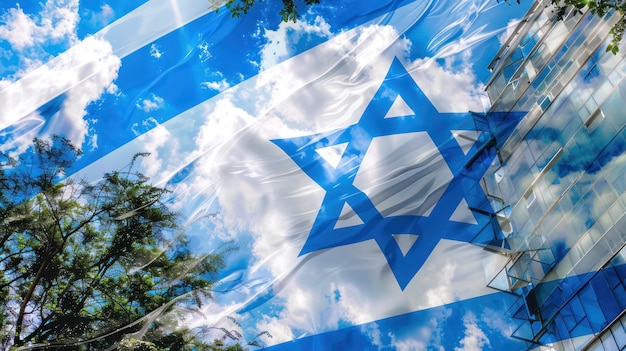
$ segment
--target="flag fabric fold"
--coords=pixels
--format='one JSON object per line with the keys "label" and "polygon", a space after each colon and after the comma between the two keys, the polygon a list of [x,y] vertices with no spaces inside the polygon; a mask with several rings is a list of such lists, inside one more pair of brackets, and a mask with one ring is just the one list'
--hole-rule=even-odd
{"label": "flag fabric fold", "polygon": [[[173,191],[168,204],[189,219],[190,246],[198,252],[210,252],[231,241],[238,249],[226,256],[227,263],[213,300],[181,317],[186,328],[220,327],[240,329],[244,339],[258,338],[272,350],[504,350],[526,350],[530,345],[511,337],[513,324],[506,313],[512,297],[487,286],[506,259],[471,242],[494,221],[486,214],[492,210],[479,181],[494,159],[493,129],[476,121],[474,112],[483,114],[489,107],[482,82],[488,79],[487,65],[500,46],[499,38],[525,9],[499,5],[496,1],[350,1],[312,6],[297,23],[278,23],[268,19],[275,9],[258,6],[242,18],[230,18],[226,8],[212,13],[205,1],[145,1],[94,30],[92,36],[71,38],[69,48],[36,68],[4,69],[0,95],[0,125],[3,152],[19,152],[34,135],[66,134],[86,151],[73,177],[94,181],[141,151],[152,155],[137,162],[143,175]],[[81,7],[85,13],[106,15],[106,10]]]}

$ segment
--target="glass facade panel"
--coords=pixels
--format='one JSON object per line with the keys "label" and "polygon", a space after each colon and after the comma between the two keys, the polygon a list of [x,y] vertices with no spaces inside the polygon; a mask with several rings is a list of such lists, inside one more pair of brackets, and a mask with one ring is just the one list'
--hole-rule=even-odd
{"label": "glass facade panel", "polygon": [[626,326],[623,324],[618,320],[610,329],[613,336],[616,342],[616,345],[619,346],[626,347]]}
{"label": "glass facade panel", "polygon": [[623,113],[623,107],[626,103],[617,89],[607,98],[602,105],[602,110],[607,123],[611,124],[616,131],[621,130],[626,124],[626,119],[622,118],[621,113]]}
{"label": "glass facade panel", "polygon": [[613,337],[610,333],[606,333],[608,334],[604,334],[601,338],[602,345],[605,351],[619,351],[619,349]]}
{"label": "glass facade panel", "polygon": [[[626,303],[626,180],[626,93],[624,47],[617,56],[604,51],[608,30],[620,17],[610,14],[603,19],[586,13],[581,15],[572,10],[563,21],[549,22],[547,14],[527,23],[519,32],[524,36],[517,47],[511,47],[487,87],[492,103],[491,112],[528,111],[527,115],[511,134],[508,140],[499,142],[500,163],[496,174],[485,175],[497,179],[503,205],[512,209],[507,213],[511,231],[506,233],[512,242],[507,273],[511,280],[510,291],[520,296],[514,312],[530,310],[532,316],[515,315],[522,320],[516,334],[532,342],[549,343],[554,350],[626,350],[626,333],[624,326]],[[512,78],[525,74],[524,85],[511,83]],[[546,14],[550,12],[550,1],[544,1]]]}

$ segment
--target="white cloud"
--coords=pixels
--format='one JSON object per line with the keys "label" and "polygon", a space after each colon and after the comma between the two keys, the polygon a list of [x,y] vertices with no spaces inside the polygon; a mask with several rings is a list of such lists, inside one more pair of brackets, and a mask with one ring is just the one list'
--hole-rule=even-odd
{"label": "white cloud", "polygon": [[150,98],[141,99],[136,103],[136,107],[144,111],[145,112],[150,112],[163,108],[165,104],[164,99],[152,93]]}
{"label": "white cloud", "polygon": [[415,60],[408,69],[415,80],[424,91],[434,105],[440,112],[484,111],[489,107],[484,105],[482,97],[484,96],[484,88],[483,84],[478,82],[473,70],[471,63],[471,51],[467,51],[460,55],[449,57],[443,66],[439,64],[436,60],[429,58]]}
{"label": "white cloud", "polygon": [[[304,41],[313,36],[324,38],[329,38],[333,35],[330,30],[330,26],[323,18],[318,16],[311,23],[303,19],[295,23],[291,22],[281,22],[276,31],[264,29],[264,36],[268,42],[261,50],[261,61],[260,66],[262,70],[266,69],[273,66],[284,59],[291,56],[293,48],[300,40]],[[259,28],[264,24],[260,23]]]}
{"label": "white cloud", "polygon": [[[147,152],[153,155],[157,155],[164,152],[164,147],[167,143],[167,151],[175,151],[177,146],[167,142],[173,140],[171,133],[153,118],[149,118],[143,122],[145,128],[151,128],[151,132],[139,136],[138,138],[142,145],[142,149],[137,151]],[[143,167],[145,176],[151,177],[162,169],[163,159],[158,157],[141,158],[141,166]]]}
{"label": "white cloud", "polygon": [[94,25],[100,26],[104,26],[110,23],[113,18],[115,17],[115,13],[112,7],[108,4],[104,4],[100,6],[100,11],[96,12],[91,12],[88,16],[90,22]]}
{"label": "white cloud", "polygon": [[159,49],[156,44],[151,44],[150,49],[150,55],[155,58],[159,59],[163,54],[163,52],[159,50]]}
{"label": "white cloud", "polygon": [[[8,86],[0,92],[1,98],[7,101],[20,101],[22,104],[8,105],[0,105],[0,127],[11,125],[20,125],[25,126],[12,136],[16,142],[22,139],[20,134],[27,135],[31,137],[38,133],[63,135],[77,145],[82,145],[89,131],[89,122],[82,119],[86,113],[85,109],[92,102],[98,99],[105,91],[109,90],[112,83],[116,78],[121,62],[111,51],[110,43],[89,37],[45,65],[40,67],[21,80]],[[44,94],[57,90],[63,92],[58,109],[51,118],[45,121],[38,111],[31,111],[41,105],[36,102]],[[52,96],[48,99],[57,98]]]}
{"label": "white cloud", "polygon": [[409,339],[405,339],[394,342],[395,347],[397,351],[407,351],[426,350],[426,346],[424,342],[411,338],[407,338]]}
{"label": "white cloud", "polygon": [[4,78],[0,79],[0,90],[1,90],[8,86],[12,83],[10,80],[3,77]]}
{"label": "white cloud", "polygon": [[42,8],[40,12],[32,14],[26,14],[18,3],[15,8],[10,8],[4,11],[0,16],[0,41],[5,40],[10,44],[12,49],[7,51],[0,50],[0,55],[4,55],[10,58],[15,55],[19,55],[19,65],[15,67],[10,67],[3,80],[12,82],[27,74],[51,59],[53,55],[48,51],[52,48],[68,48],[77,43],[76,26],[79,20],[78,9],[78,0],[47,0],[45,4],[41,4]]}
{"label": "white cloud", "polygon": [[482,351],[484,347],[490,345],[489,341],[485,334],[480,328],[477,321],[476,317],[473,313],[469,312],[464,315],[463,320],[463,324],[465,328],[465,333],[464,337],[460,341],[460,347],[455,347],[455,351]]}
{"label": "white cloud", "polygon": [[[93,67],[101,66],[101,70],[96,70],[91,76],[77,83],[67,91],[65,99],[57,116],[49,122],[45,132],[52,134],[63,134],[77,145],[81,145],[88,132],[88,122],[82,119],[86,114],[85,109],[90,103],[99,99],[104,92],[108,90],[113,82],[117,77],[118,70],[121,64],[120,60],[111,53],[111,47],[109,43],[89,37],[69,51],[70,55],[61,55],[59,65],[63,66],[79,62],[85,62]],[[65,77],[70,80],[73,77]]]}
{"label": "white cloud", "polygon": [[114,11],[109,4],[105,4],[101,6],[101,12],[102,16],[108,19],[112,18],[114,15]]}
{"label": "white cloud", "polygon": [[88,142],[89,150],[91,151],[95,150],[98,146],[98,135],[94,133],[89,139]]}
{"label": "white cloud", "polygon": [[262,331],[267,331],[272,337],[264,337],[263,342],[268,346],[274,345],[293,340],[295,337],[291,329],[287,325],[283,323],[277,318],[273,318],[263,317],[256,325],[257,330]]}
{"label": "white cloud", "polygon": [[372,323],[368,323],[361,326],[360,329],[363,334],[367,335],[370,340],[371,344],[378,347],[379,349],[383,347],[384,346],[380,336],[382,336],[381,331],[377,323],[373,322]]}
{"label": "white cloud", "polygon": [[398,331],[406,335],[400,337],[395,335],[393,331],[388,334],[391,339],[391,346],[395,346],[397,350],[429,350],[446,351],[443,345],[445,336],[449,338],[454,334],[450,333],[446,334],[446,330],[441,327],[444,324],[450,325],[454,323],[448,319],[452,316],[452,310],[448,308],[444,308],[434,312],[429,320],[422,323],[411,328],[409,332],[400,328]]}
{"label": "white cloud", "polygon": [[[336,129],[356,122],[378,87],[367,83],[369,81],[381,81],[394,57],[405,57],[410,43],[406,40],[395,41],[400,35],[392,26],[370,25],[343,33],[306,54],[292,59],[286,64],[275,66],[269,69],[256,80],[255,110],[262,115],[269,113],[272,118],[282,118],[280,123],[297,124],[300,132]],[[320,101],[333,101],[332,109],[327,107],[320,106]],[[346,84],[364,87],[359,90],[346,90]],[[309,82],[316,84],[305,84]]]}
{"label": "white cloud", "polygon": [[119,87],[113,82],[107,86],[105,90],[105,91],[107,94],[111,94],[117,96],[118,96],[122,93],[119,91]]}
{"label": "white cloud", "polygon": [[[77,0],[47,0],[39,13],[25,14],[19,6],[5,11],[1,16],[3,24],[0,28],[0,38],[9,42],[20,58],[20,65],[12,75],[2,80],[3,88],[0,93],[0,100],[20,102],[0,105],[0,129],[13,124],[21,126],[12,135],[12,141],[5,148],[15,147],[21,149],[24,141],[40,133],[59,134],[71,139],[76,145],[81,145],[89,133],[89,122],[83,119],[87,105],[96,100],[105,92],[114,92],[116,87],[113,83],[117,75],[121,62],[112,52],[112,47],[108,42],[90,37],[79,43],[76,33],[76,26],[79,20],[79,5]],[[41,116],[35,109],[59,97],[59,105],[51,113],[55,116]],[[52,45],[71,48],[54,59],[49,51]],[[97,135],[90,135],[90,147],[97,147]],[[107,13],[108,9],[103,7],[103,13]],[[20,77],[20,81],[12,82]]]}
{"label": "white cloud", "polygon": [[510,337],[514,330],[515,325],[509,320],[507,320],[506,315],[501,312],[503,311],[497,311],[491,308],[485,308],[480,316],[480,320],[491,330],[498,331],[502,336],[506,337]]}
{"label": "white cloud", "polygon": [[0,38],[8,41],[15,50],[21,51],[35,45],[50,42],[50,41],[57,42],[64,40],[71,44],[75,43],[77,39],[75,32],[76,25],[79,19],[78,10],[78,0],[47,0],[41,12],[33,16],[26,15],[19,6],[8,10],[2,14],[1,19],[5,24],[0,27]]}
{"label": "white cloud", "polygon": [[232,137],[248,125],[254,122],[254,117],[240,107],[234,104],[232,99],[232,95],[227,93],[216,99],[215,104],[209,108],[202,109],[200,113],[204,116],[203,124],[199,128],[194,140],[196,148],[194,154],[211,150],[218,146],[223,145],[230,141]]}
{"label": "white cloud", "polygon": [[31,18],[26,15],[20,7],[12,8],[3,14],[2,20],[5,24],[0,27],[0,38],[1,38],[9,42],[15,50],[21,50],[25,47],[33,45],[34,41],[34,32],[36,31],[37,25]]}
{"label": "white cloud", "polygon": [[439,284],[426,291],[427,303],[424,307],[438,306],[454,300],[455,293],[453,287],[454,279],[458,277],[454,274],[457,269],[457,265],[448,261],[441,269],[438,279],[440,280]]}
{"label": "white cloud", "polygon": [[202,63],[206,61],[212,57],[212,55],[209,49],[210,47],[209,43],[205,41],[204,41],[197,45],[197,47],[199,51],[198,55]]}
{"label": "white cloud", "polygon": [[204,88],[220,91],[230,88],[230,84],[224,79],[223,79],[219,81],[209,81],[201,82],[201,86]]}
{"label": "white cloud", "polygon": [[508,23],[506,28],[504,30],[498,37],[499,42],[501,46],[504,45],[509,38],[514,32],[520,22],[520,19],[511,19]]}
{"label": "white cloud", "polygon": [[7,76],[3,79],[6,83],[7,86],[13,83],[20,78],[25,76],[39,67],[42,66],[49,57],[45,54],[38,54],[28,58],[28,54],[21,57],[18,66],[13,67],[12,66],[13,70],[7,72]]}

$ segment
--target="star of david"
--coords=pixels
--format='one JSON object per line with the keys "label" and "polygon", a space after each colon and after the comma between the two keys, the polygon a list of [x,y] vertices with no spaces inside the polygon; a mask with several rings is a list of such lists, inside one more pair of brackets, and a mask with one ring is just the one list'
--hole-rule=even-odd
{"label": "star of david", "polygon": [[[465,166],[481,144],[472,139],[482,133],[475,128],[470,113],[440,113],[413,80],[399,60],[394,59],[382,84],[357,123],[340,130],[300,137],[272,140],[313,180],[327,192],[300,255],[320,250],[372,240],[378,244],[401,289],[404,290],[426,261],[441,239],[470,242],[484,224],[484,220],[470,212],[469,207],[482,207],[488,202],[478,183],[490,161],[485,162],[469,175]],[[388,157],[380,156],[386,152]]]}

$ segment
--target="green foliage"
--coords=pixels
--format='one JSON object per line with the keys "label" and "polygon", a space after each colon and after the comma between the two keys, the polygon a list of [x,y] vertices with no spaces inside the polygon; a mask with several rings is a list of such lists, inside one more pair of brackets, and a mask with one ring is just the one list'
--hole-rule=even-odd
{"label": "green foliage", "polygon": [[[606,52],[612,52],[615,56],[619,51],[619,45],[621,41],[626,30],[626,18],[622,17],[610,30],[610,35],[612,36],[611,43],[607,45]],[[623,7],[620,11],[621,14],[624,15],[624,11],[626,11]]]}
{"label": "green foliage", "polygon": [[626,2],[622,1],[590,0],[552,0],[552,4],[556,6],[557,10],[557,14],[556,19],[560,20],[568,8],[573,8],[582,13],[583,8],[587,7],[591,13],[602,18],[609,13],[618,12],[621,18],[610,30],[611,40],[607,46],[606,51],[615,54],[619,53],[619,45],[623,37],[624,32],[626,29],[626,19],[624,16],[626,13]]}
{"label": "green foliage", "polygon": [[125,170],[108,173],[95,185],[66,178],[66,172],[81,153],[66,139],[55,137],[50,140],[35,139],[31,149],[17,159],[0,155],[0,301],[0,349],[25,349],[104,350],[116,345],[121,350],[127,347],[138,350],[201,350],[210,347],[189,331],[180,329],[178,315],[172,312],[174,306],[198,307],[211,298],[211,288],[217,277],[218,270],[224,267],[223,253],[207,254],[199,257],[191,252],[178,225],[178,215],[169,210],[163,202],[168,190],[150,185],[147,178],[132,169],[135,158]]}
{"label": "green foliage", "polygon": [[[232,17],[239,17],[246,14],[252,7],[255,3],[255,0],[226,0],[225,5],[230,12]],[[282,0],[283,4],[283,7],[279,13],[279,15],[284,22],[292,21],[296,22],[300,15],[299,14],[294,0]],[[222,1],[209,0],[216,11],[222,2]],[[304,0],[305,5],[310,6],[308,5],[318,4],[321,0]]]}

